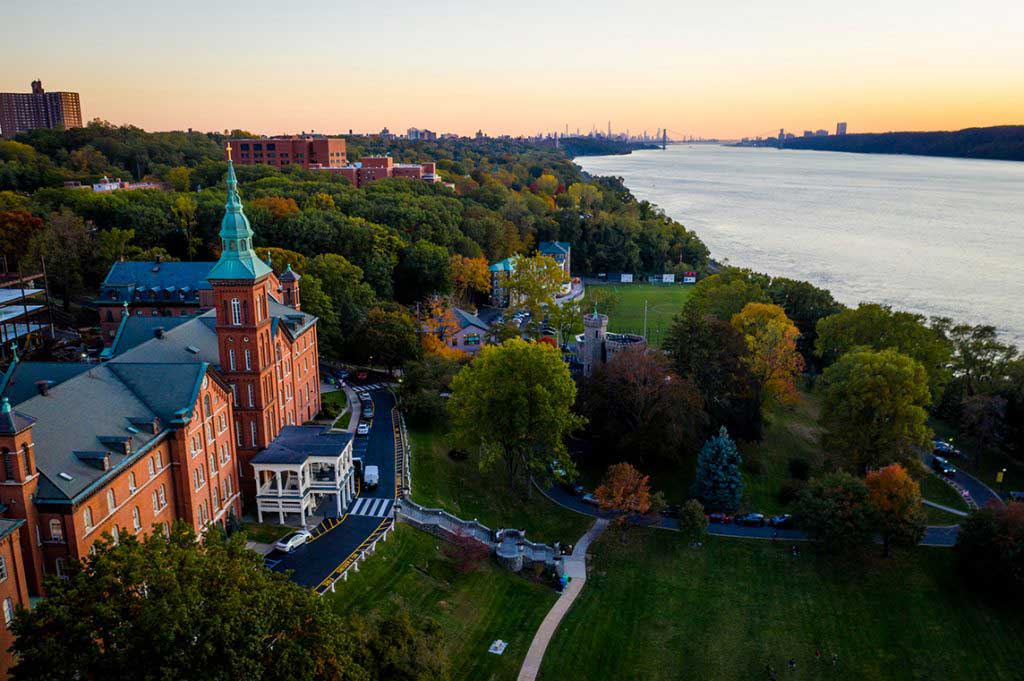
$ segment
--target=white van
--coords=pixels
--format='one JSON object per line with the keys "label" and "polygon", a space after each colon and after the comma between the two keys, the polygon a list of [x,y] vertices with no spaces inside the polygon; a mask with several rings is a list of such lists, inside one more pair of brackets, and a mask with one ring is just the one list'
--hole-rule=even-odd
{"label": "white van", "polygon": [[376,487],[379,482],[379,470],[377,465],[370,465],[365,467],[363,478],[364,485],[368,487]]}

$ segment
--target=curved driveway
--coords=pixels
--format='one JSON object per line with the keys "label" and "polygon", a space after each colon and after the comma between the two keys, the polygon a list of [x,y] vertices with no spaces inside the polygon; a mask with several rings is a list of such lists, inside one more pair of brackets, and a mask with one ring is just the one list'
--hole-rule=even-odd
{"label": "curved driveway", "polygon": [[[786,541],[803,541],[808,538],[802,530],[792,528],[752,527],[727,524],[711,523],[707,533],[718,536],[753,538]],[[543,491],[546,496],[559,505],[582,514],[598,518],[614,518],[616,513],[602,511],[594,505],[588,504],[580,498],[557,484]],[[969,492],[973,499],[982,507],[990,503],[1003,503],[998,495],[979,480],[958,469],[953,480]],[[948,526],[927,526],[921,545],[950,547],[955,544],[959,525]],[[636,524],[674,530],[680,529],[678,519],[664,517],[652,518],[635,519]],[[931,465],[931,454],[924,457],[926,465]]]}

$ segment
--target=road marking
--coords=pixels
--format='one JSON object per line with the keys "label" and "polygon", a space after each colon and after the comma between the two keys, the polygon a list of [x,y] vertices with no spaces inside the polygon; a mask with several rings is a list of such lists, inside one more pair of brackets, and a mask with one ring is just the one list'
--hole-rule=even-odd
{"label": "road marking", "polygon": [[351,515],[367,517],[386,517],[393,503],[393,499],[370,497],[358,499],[350,512]]}

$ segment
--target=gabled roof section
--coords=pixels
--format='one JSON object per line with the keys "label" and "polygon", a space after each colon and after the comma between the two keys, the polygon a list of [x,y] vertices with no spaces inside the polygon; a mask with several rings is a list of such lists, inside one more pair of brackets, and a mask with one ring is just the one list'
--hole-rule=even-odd
{"label": "gabled roof section", "polygon": [[156,317],[134,315],[125,317],[111,346],[105,350],[105,357],[115,357],[157,337],[158,329],[163,329],[164,334],[191,320],[194,317],[188,316],[167,317],[163,316]]}
{"label": "gabled roof section", "polygon": [[469,327],[475,327],[485,331],[489,329],[488,325],[475,315],[467,311],[460,308],[453,308],[454,314],[459,324],[461,329],[465,329]]}
{"label": "gabled roof section", "polygon": [[200,315],[185,318],[184,322],[165,332],[162,338],[151,338],[109,360],[108,364],[125,362],[130,363],[186,364],[195,364],[205,362],[214,366],[219,366],[219,349],[216,331],[216,314],[214,309]]}
{"label": "gabled roof section", "polygon": [[331,431],[327,426],[284,426],[271,444],[252,459],[251,464],[301,464],[311,457],[319,457],[336,458],[342,454],[353,438],[350,432]]}
{"label": "gabled roof section", "polygon": [[205,362],[191,365],[177,365],[169,368],[166,364],[152,363],[110,363],[106,365],[163,423],[177,425],[188,422],[191,418],[202,381],[206,374],[209,365]]}
{"label": "gabled roof section", "polygon": [[33,424],[34,420],[14,411],[8,398],[5,396],[0,403],[0,434],[11,435],[21,432]]}
{"label": "gabled roof section", "polygon": [[52,388],[95,367],[93,363],[57,362],[28,362],[20,360],[12,363],[5,375],[0,386],[0,393],[4,397],[9,398],[12,405],[17,405],[38,395],[40,382],[44,382],[47,389]]}
{"label": "gabled roof section", "polygon": [[571,246],[569,242],[547,241],[538,243],[538,252],[545,255],[566,255],[569,253]]}
{"label": "gabled roof section", "polygon": [[280,303],[271,298],[267,301],[272,322],[278,322],[272,329],[272,333],[276,333],[277,329],[285,328],[293,339],[315,324],[317,319],[314,315],[300,311]]}
{"label": "gabled roof section", "polygon": [[197,291],[211,288],[206,276],[215,263],[209,262],[167,262],[145,261],[114,262],[100,287],[100,296],[96,301],[106,303],[142,300],[157,302],[190,302],[197,298]]}

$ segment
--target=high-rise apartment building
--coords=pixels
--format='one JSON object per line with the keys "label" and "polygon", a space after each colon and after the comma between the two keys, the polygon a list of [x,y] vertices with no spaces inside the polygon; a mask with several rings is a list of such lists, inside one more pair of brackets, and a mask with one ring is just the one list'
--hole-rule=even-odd
{"label": "high-rise apartment building", "polygon": [[847,135],[847,122],[837,122],[836,135],[838,136]]}
{"label": "high-rise apartment building", "polygon": [[31,83],[32,93],[0,93],[0,134],[6,138],[13,138],[16,134],[38,128],[67,128],[82,127],[82,118],[79,94],[72,92],[44,92],[41,80],[36,80]]}

